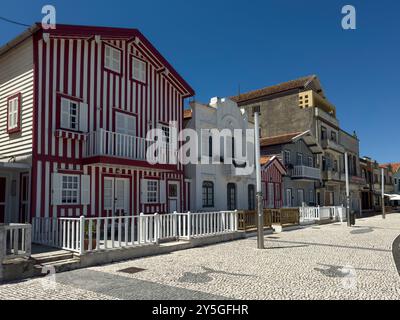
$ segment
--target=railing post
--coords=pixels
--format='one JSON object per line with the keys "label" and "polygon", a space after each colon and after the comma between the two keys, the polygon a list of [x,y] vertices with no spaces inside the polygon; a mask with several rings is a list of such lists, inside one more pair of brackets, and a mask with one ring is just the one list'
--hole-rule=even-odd
{"label": "railing post", "polygon": [[144,233],[143,230],[144,229],[143,226],[144,214],[142,211],[139,216],[138,231],[138,241],[139,245],[144,242],[145,239],[143,233]]}
{"label": "railing post", "polygon": [[80,248],[79,253],[82,255],[85,251],[84,243],[85,241],[85,218],[86,217],[82,216],[80,218]]}
{"label": "railing post", "polygon": [[5,227],[0,225],[0,268],[2,263],[5,258],[6,254],[6,231]]}
{"label": "railing post", "polygon": [[28,257],[32,256],[31,255],[32,237],[32,226],[28,224],[25,230],[25,252]]}
{"label": "railing post", "polygon": [[188,238],[190,241],[192,232],[191,229],[191,213],[192,212],[188,211],[188,231],[187,229],[188,233]]}
{"label": "railing post", "polygon": [[173,227],[174,237],[179,240],[180,236],[179,226],[178,219],[179,219],[177,211],[174,211],[173,214]]}
{"label": "railing post", "polygon": [[155,213],[154,216],[154,232],[155,242],[158,246],[160,242],[160,235],[161,237],[160,228],[160,218],[159,213]]}
{"label": "railing post", "polygon": [[235,210],[234,213],[234,223],[235,221],[234,231],[237,232],[238,230],[238,210]]}

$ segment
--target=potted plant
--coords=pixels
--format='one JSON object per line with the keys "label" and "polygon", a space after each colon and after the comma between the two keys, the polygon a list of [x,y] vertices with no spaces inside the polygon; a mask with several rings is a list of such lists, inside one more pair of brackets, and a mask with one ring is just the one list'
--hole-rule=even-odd
{"label": "potted plant", "polygon": [[84,247],[85,251],[89,250],[89,232],[91,232],[92,236],[92,250],[96,249],[97,245],[96,237],[97,235],[97,229],[95,224],[93,223],[92,222],[92,226],[90,229],[90,224],[88,221],[85,225],[85,232],[84,243]]}

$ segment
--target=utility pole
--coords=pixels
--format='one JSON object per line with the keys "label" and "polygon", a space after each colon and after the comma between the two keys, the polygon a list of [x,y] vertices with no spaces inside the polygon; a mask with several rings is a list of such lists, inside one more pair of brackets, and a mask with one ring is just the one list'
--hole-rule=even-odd
{"label": "utility pole", "polygon": [[260,105],[253,108],[254,119],[255,125],[255,151],[256,173],[257,195],[257,208],[258,222],[257,226],[258,226],[257,238],[258,249],[265,249],[264,242],[264,223],[263,202],[263,198],[261,182],[261,174],[260,151],[259,119],[260,109]]}
{"label": "utility pole", "polygon": [[350,210],[350,196],[349,181],[349,177],[348,158],[348,154],[346,151],[345,156],[345,167],[346,185],[346,210],[347,226],[350,227],[351,227]]}
{"label": "utility pole", "polygon": [[382,200],[381,198],[382,202],[382,218],[385,219],[386,219],[385,208],[385,195],[384,190],[385,192],[384,188],[385,184],[384,173],[384,168],[381,169],[382,175],[382,179],[381,177],[382,183]]}

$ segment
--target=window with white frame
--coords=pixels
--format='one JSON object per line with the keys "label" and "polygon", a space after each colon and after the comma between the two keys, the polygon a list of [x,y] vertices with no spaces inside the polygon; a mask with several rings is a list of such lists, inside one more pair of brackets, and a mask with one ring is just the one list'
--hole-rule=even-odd
{"label": "window with white frame", "polygon": [[20,99],[20,95],[16,95],[18,96],[13,97],[8,100],[8,131],[12,131],[20,129],[19,128],[19,121],[20,117],[19,113]]}
{"label": "window with white frame", "polygon": [[120,73],[121,71],[121,51],[117,49],[107,45],[105,47],[105,60],[104,64],[105,68],[115,72]]}
{"label": "window with white frame", "polygon": [[79,130],[79,103],[76,101],[70,100],[62,97],[61,102],[61,128],[64,129],[72,130],[77,131]]}
{"label": "window with white frame", "polygon": [[132,78],[143,83],[146,83],[146,72],[147,66],[146,62],[137,58],[133,57],[132,58]]}
{"label": "window with white frame", "polygon": [[290,151],[286,150],[284,152],[284,161],[285,165],[289,165],[291,162],[291,155]]}
{"label": "window with white frame", "polygon": [[146,203],[158,203],[159,201],[159,181],[155,180],[147,180],[146,183],[146,199],[145,197]]}
{"label": "window with white frame", "polygon": [[61,203],[64,204],[79,204],[80,184],[80,177],[77,175],[64,175],[62,176],[61,193]]}

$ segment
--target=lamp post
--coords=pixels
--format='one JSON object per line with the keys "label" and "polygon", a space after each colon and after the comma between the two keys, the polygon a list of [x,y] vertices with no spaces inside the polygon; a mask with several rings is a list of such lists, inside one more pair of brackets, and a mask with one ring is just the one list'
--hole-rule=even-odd
{"label": "lamp post", "polygon": [[346,185],[346,210],[347,226],[350,227],[351,227],[350,210],[350,196],[349,181],[349,177],[348,158],[348,154],[346,151],[345,156],[345,167]]}
{"label": "lamp post", "polygon": [[381,169],[382,176],[381,180],[382,184],[382,200],[381,198],[382,202],[382,218],[385,219],[386,219],[385,210],[385,200],[384,187],[385,183],[384,174],[384,168]]}
{"label": "lamp post", "polygon": [[263,199],[261,181],[261,174],[260,151],[260,142],[259,127],[259,123],[260,105],[253,108],[254,119],[255,125],[255,151],[256,173],[257,195],[257,214],[258,218],[257,231],[257,244],[258,249],[265,249],[264,242],[264,222],[263,203]]}

